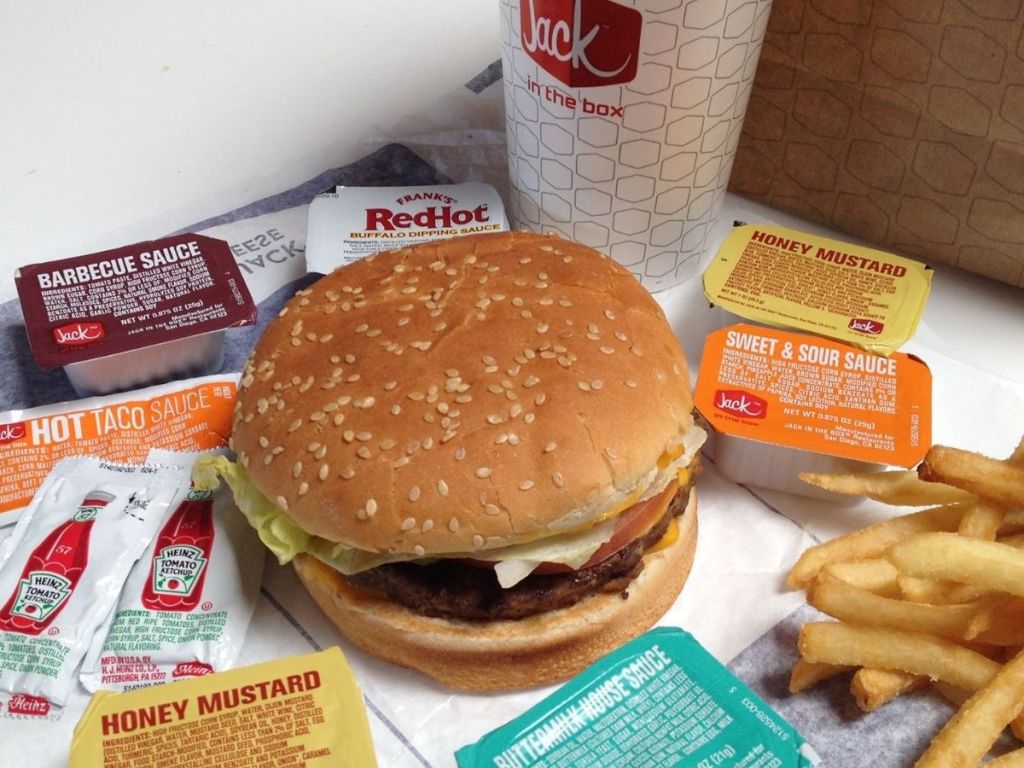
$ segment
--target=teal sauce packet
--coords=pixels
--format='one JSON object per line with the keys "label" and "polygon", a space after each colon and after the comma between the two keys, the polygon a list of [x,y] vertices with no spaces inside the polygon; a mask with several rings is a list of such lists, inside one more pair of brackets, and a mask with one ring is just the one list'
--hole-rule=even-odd
{"label": "teal sauce packet", "polygon": [[801,736],[684,630],[666,627],[649,631],[600,660],[519,717],[455,752],[458,768],[670,768],[812,768],[820,763],[817,755]]}

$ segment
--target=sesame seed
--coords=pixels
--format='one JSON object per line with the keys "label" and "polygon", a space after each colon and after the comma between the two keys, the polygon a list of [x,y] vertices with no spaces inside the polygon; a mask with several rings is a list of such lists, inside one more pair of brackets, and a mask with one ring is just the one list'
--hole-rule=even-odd
{"label": "sesame seed", "polygon": [[522,406],[517,403],[510,408],[510,418],[516,418],[521,414],[523,410]]}
{"label": "sesame seed", "polygon": [[628,379],[624,382],[628,388],[636,388],[638,385],[636,381],[632,379]]}
{"label": "sesame seed", "polygon": [[559,472],[557,472],[552,475],[552,480],[555,485],[560,488],[564,487],[565,481],[563,475]]}
{"label": "sesame seed", "polygon": [[529,424],[533,422],[535,418],[535,414],[532,412],[527,412],[523,417],[524,423]]}
{"label": "sesame seed", "polygon": [[479,467],[474,471],[477,478],[483,479],[488,477],[492,474],[492,470],[487,467]]}
{"label": "sesame seed", "polygon": [[399,404],[393,404],[390,410],[390,414],[398,416],[401,412],[401,408]]}
{"label": "sesame seed", "polygon": [[544,404],[546,400],[546,395],[543,393],[539,393],[534,399],[535,404],[539,406]]}
{"label": "sesame seed", "polygon": [[482,547],[485,542],[484,537],[478,534],[473,536],[473,545],[478,548]]}
{"label": "sesame seed", "polygon": [[397,441],[392,438],[387,438],[381,442],[379,446],[382,450],[389,450],[393,448],[397,445]]}
{"label": "sesame seed", "polygon": [[355,435],[356,439],[361,442],[369,441],[372,437],[372,433],[368,431],[361,431]]}
{"label": "sesame seed", "polygon": [[440,496],[447,496],[449,491],[448,485],[443,479],[437,481],[437,491]]}
{"label": "sesame seed", "polygon": [[375,499],[371,498],[367,500],[365,507],[368,516],[371,517],[375,515],[378,509],[378,504]]}
{"label": "sesame seed", "polygon": [[284,496],[278,496],[276,499],[276,503],[278,507],[287,512],[289,507],[287,500]]}
{"label": "sesame seed", "polygon": [[595,379],[591,381],[591,387],[595,390],[599,390],[603,388],[604,383],[602,379]]}
{"label": "sesame seed", "polygon": [[589,383],[584,381],[579,381],[577,387],[582,391],[587,392],[591,390],[591,387]]}
{"label": "sesame seed", "polygon": [[383,385],[385,390],[390,391],[394,389],[397,385],[397,381],[392,380],[387,382]]}
{"label": "sesame seed", "polygon": [[421,492],[419,486],[414,485],[409,489],[408,494],[408,500],[411,502],[416,502],[420,497]]}
{"label": "sesame seed", "polygon": [[465,458],[466,454],[465,449],[460,446],[453,451],[453,456],[456,461],[461,461]]}
{"label": "sesame seed", "polygon": [[356,451],[356,455],[363,459],[369,459],[372,455],[371,451],[365,446],[360,446],[360,448]]}
{"label": "sesame seed", "polygon": [[321,445],[319,442],[311,442],[307,447],[308,452],[312,453],[319,449]]}
{"label": "sesame seed", "polygon": [[269,440],[264,436],[259,436],[259,443],[260,447],[265,448],[269,447]]}
{"label": "sesame seed", "polygon": [[486,418],[487,423],[494,425],[500,424],[503,420],[500,415],[494,414],[489,414]]}
{"label": "sesame seed", "polygon": [[434,521],[431,519],[427,519],[422,522],[421,529],[424,532],[428,532],[433,529],[434,525]]}
{"label": "sesame seed", "polygon": [[301,474],[303,466],[301,462],[295,462],[292,469],[292,474],[295,479]]}
{"label": "sesame seed", "polygon": [[605,317],[610,320],[614,320],[615,319],[615,315],[612,310],[608,309],[605,309],[604,312]]}
{"label": "sesame seed", "polygon": [[601,353],[608,355],[614,354],[614,348],[607,346],[601,346],[599,349]]}
{"label": "sesame seed", "polygon": [[525,491],[531,490],[534,486],[534,482],[531,480],[526,480],[521,482],[519,486],[520,490]]}
{"label": "sesame seed", "polygon": [[557,448],[557,444],[553,441],[549,441],[551,442],[546,443],[544,447],[544,452],[547,453],[553,452]]}
{"label": "sesame seed", "polygon": [[391,466],[396,469],[404,466],[410,463],[410,459],[406,456],[400,456],[393,461]]}
{"label": "sesame seed", "polygon": [[614,448],[606,447],[604,450],[604,452],[610,459],[615,460],[619,458],[619,454]]}
{"label": "sesame seed", "polygon": [[414,552],[417,556],[422,557],[426,554],[425,548],[421,545],[414,545]]}
{"label": "sesame seed", "polygon": [[540,379],[533,375],[529,375],[523,382],[524,387],[530,388],[541,382]]}
{"label": "sesame seed", "polygon": [[318,472],[318,477],[320,481],[325,481],[329,475],[330,469],[328,464],[322,464]]}
{"label": "sesame seed", "polygon": [[406,532],[410,530],[415,527],[416,523],[416,519],[413,517],[407,517],[402,523],[400,527],[402,532]]}
{"label": "sesame seed", "polygon": [[301,496],[305,495],[309,490],[309,486],[307,482],[302,482],[299,487],[298,494]]}
{"label": "sesame seed", "polygon": [[455,532],[459,530],[460,526],[460,521],[454,517],[449,520],[448,524],[448,528],[451,532]]}

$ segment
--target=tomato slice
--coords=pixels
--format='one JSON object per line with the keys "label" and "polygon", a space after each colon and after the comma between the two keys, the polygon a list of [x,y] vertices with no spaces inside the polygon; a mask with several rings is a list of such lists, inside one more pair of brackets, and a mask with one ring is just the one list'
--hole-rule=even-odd
{"label": "tomato slice", "polygon": [[663,517],[671,500],[678,489],[678,483],[672,482],[664,491],[623,511],[619,516],[612,537],[598,548],[590,558],[578,569],[574,569],[563,563],[542,563],[531,573],[540,575],[570,572],[594,566],[608,558],[655,526]]}

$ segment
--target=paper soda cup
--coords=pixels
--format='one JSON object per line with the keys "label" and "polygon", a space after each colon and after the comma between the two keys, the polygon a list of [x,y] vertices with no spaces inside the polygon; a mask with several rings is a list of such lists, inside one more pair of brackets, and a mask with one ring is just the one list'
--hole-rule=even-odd
{"label": "paper soda cup", "polygon": [[715,216],[726,189],[768,19],[772,0],[500,0],[510,185],[509,215],[515,228],[558,233],[605,252],[627,267],[652,291],[670,287],[696,274]]}

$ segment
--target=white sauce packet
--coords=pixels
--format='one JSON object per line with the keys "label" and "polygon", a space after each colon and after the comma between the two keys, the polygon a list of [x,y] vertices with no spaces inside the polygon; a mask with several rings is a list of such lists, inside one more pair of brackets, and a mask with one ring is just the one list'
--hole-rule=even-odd
{"label": "white sauce packet", "polygon": [[[125,691],[226,670],[234,666],[257,602],[266,551],[244,516],[235,508],[230,492],[191,489],[184,499],[164,516],[158,533],[130,573],[116,607],[95,636],[82,667],[80,681],[91,693],[101,689]],[[180,467],[188,476],[199,454],[152,450],[147,461]]]}
{"label": "white sauce packet", "polygon": [[454,185],[395,187],[338,187],[335,192],[318,195],[309,207],[306,251],[307,271],[326,274],[347,263],[358,260],[371,253],[394,249],[431,240],[469,234],[507,230],[508,226],[501,199],[493,187],[479,182]]}
{"label": "white sauce packet", "polygon": [[74,684],[74,674],[96,631],[115,603],[130,569],[156,533],[161,521],[188,487],[188,477],[183,467],[151,465],[116,465],[91,457],[72,457],[59,461],[47,476],[11,534],[0,547],[0,711],[4,715],[58,716]]}

